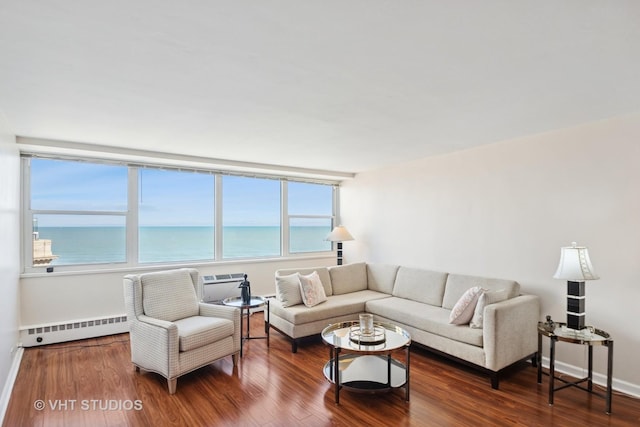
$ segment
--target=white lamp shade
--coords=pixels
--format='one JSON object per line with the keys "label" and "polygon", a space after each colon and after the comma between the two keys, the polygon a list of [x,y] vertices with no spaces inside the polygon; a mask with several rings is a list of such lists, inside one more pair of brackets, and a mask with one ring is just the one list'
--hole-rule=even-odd
{"label": "white lamp shade", "polygon": [[327,236],[324,240],[335,242],[340,242],[354,240],[353,236],[351,235],[345,227],[341,226],[336,226]]}
{"label": "white lamp shade", "polygon": [[570,281],[580,282],[588,280],[594,280],[599,279],[599,277],[594,270],[589,257],[588,250],[586,247],[580,247],[573,241],[571,247],[562,247],[561,252],[560,261],[556,272],[553,277],[557,279],[564,279]]}

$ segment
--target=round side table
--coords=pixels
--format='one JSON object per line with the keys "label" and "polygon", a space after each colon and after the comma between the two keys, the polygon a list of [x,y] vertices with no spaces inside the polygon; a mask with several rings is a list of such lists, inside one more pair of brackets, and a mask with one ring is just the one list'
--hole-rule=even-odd
{"label": "round side table", "polygon": [[[222,303],[227,306],[236,307],[240,309],[240,320],[241,318],[240,330],[243,331],[244,318],[246,314],[246,329],[245,334],[241,336],[240,355],[242,358],[243,354],[243,343],[245,340],[256,339],[266,339],[268,348],[269,344],[270,326],[270,314],[269,299],[259,296],[252,296],[248,304],[244,303],[241,297],[232,297],[224,299]],[[250,336],[250,325],[249,318],[251,309],[261,307],[266,305],[265,328],[265,336]]]}
{"label": "round side table", "polygon": [[[605,399],[606,403],[606,413],[611,414],[612,382],[613,354],[613,340],[607,332],[593,327],[588,327],[580,331],[566,328],[566,324],[557,322],[550,325],[540,321],[538,324],[537,381],[540,385],[542,381],[542,366],[541,362],[542,352],[542,337],[548,337],[550,341],[549,366],[549,405],[553,405],[554,397],[554,392],[572,386],[576,387]],[[557,342],[563,342],[588,346],[588,376],[574,381],[570,381],[560,377],[555,377],[555,346]],[[604,346],[608,348],[607,374],[607,387],[604,395],[593,390],[593,346]],[[556,388],[554,384],[555,380],[565,383]],[[581,383],[587,382],[586,389]]]}

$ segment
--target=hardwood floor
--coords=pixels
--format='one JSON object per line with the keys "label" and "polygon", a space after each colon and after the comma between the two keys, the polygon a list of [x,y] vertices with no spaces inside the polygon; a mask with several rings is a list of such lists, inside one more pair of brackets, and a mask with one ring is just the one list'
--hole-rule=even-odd
{"label": "hardwood floor", "polygon": [[[369,425],[418,426],[640,426],[640,400],[615,393],[610,416],[604,413],[604,400],[574,388],[565,389],[556,394],[554,407],[547,404],[548,377],[544,376],[542,385],[536,384],[536,370],[525,362],[501,378],[500,390],[492,390],[487,376],[418,348],[411,351],[411,401],[405,403],[403,389],[377,395],[341,392],[340,406],[334,403],[334,390],[321,373],[329,354],[328,348],[318,340],[303,341],[297,354],[290,353],[290,342],[272,330],[270,348],[263,339],[245,343],[244,356],[234,368],[230,357],[179,378],[176,395],[168,395],[165,379],[153,373],[136,373],[130,361],[128,334],[26,349],[3,425],[8,426],[262,426],[356,426]],[[252,334],[262,333],[263,316],[259,312],[251,317]],[[42,402],[44,409],[36,408]]]}

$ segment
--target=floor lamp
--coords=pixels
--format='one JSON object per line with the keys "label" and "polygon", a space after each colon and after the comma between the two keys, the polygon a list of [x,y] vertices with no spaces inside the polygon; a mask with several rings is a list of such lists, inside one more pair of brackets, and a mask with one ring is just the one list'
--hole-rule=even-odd
{"label": "floor lamp", "polygon": [[343,261],[342,252],[342,242],[347,241],[354,240],[353,236],[351,235],[345,227],[341,226],[337,226],[326,236],[325,240],[333,242],[337,242],[337,265],[342,265]]}

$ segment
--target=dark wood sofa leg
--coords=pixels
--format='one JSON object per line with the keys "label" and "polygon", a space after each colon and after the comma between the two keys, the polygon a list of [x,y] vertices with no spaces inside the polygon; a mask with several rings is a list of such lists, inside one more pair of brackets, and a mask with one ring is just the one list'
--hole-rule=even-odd
{"label": "dark wood sofa leg", "polygon": [[292,340],[291,351],[293,353],[297,353],[298,345],[298,343],[296,339],[294,339]]}
{"label": "dark wood sofa leg", "polygon": [[496,372],[491,374],[491,383],[492,389],[494,389],[498,390],[499,388],[499,381],[498,372]]}

